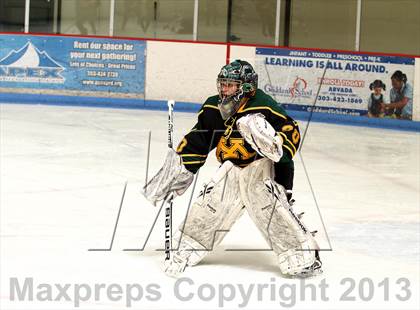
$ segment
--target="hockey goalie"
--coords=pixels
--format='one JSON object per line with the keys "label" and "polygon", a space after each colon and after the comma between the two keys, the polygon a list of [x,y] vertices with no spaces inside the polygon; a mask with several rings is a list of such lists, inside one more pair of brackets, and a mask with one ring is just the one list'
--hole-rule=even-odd
{"label": "hockey goalie", "polygon": [[246,210],[276,256],[280,272],[285,276],[308,277],[321,273],[321,264],[318,245],[310,232],[293,210],[291,200],[294,173],[293,158],[299,146],[300,136],[298,125],[273,98],[258,88],[258,77],[252,66],[246,61],[236,60],[222,68],[217,78],[218,94],[207,99],[199,111],[197,123],[181,141],[176,151],[169,148],[164,164],[158,172],[143,188],[143,195],[154,205],[172,195],[182,195],[192,183],[194,175],[205,162],[210,151],[216,148],[216,156],[221,165],[213,177],[204,186],[185,219],[174,234],[173,250],[169,260],[165,262],[165,271],[168,275],[177,277],[189,266],[196,265],[214,248],[219,244],[235,222]]}

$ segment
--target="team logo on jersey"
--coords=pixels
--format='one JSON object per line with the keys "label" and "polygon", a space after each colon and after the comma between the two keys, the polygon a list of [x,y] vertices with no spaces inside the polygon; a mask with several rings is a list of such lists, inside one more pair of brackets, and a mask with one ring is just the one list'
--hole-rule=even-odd
{"label": "team logo on jersey", "polygon": [[245,146],[245,142],[243,138],[232,138],[226,139],[226,137],[222,137],[219,142],[217,146],[216,155],[220,162],[230,159],[249,160],[247,159],[253,158],[256,154],[256,152],[249,152]]}
{"label": "team logo on jersey", "polygon": [[50,83],[59,84],[64,83],[65,79],[60,73],[66,69],[48,55],[46,51],[40,51],[32,42],[28,41],[23,47],[17,50],[12,50],[10,53],[0,60],[0,81],[17,82],[23,82]]}

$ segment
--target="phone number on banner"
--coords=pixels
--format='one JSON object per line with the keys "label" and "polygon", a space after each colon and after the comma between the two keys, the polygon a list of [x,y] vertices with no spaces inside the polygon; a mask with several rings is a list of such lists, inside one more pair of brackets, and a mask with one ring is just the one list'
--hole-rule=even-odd
{"label": "phone number on banner", "polygon": [[347,98],[343,96],[333,96],[323,95],[319,95],[318,98],[319,101],[332,102],[339,102],[352,103],[361,104],[363,103],[363,99],[359,98],[352,98],[354,97]]}

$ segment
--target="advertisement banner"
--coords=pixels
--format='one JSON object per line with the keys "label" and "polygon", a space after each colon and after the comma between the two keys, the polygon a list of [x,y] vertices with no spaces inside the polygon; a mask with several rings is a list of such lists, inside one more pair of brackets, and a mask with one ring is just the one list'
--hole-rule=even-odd
{"label": "advertisement banner", "polygon": [[385,56],[362,54],[286,49],[256,48],[256,68],[259,75],[259,87],[271,95],[280,103],[284,104],[286,108],[295,110],[321,112],[354,115],[366,115],[373,117],[412,119],[413,109],[413,83],[415,68],[415,57]]}
{"label": "advertisement banner", "polygon": [[61,95],[108,97],[125,98],[144,98],[145,70],[145,55],[146,43],[143,41],[72,37],[17,35],[0,35],[0,91],[9,90],[16,92],[27,92],[31,90],[35,93]]}

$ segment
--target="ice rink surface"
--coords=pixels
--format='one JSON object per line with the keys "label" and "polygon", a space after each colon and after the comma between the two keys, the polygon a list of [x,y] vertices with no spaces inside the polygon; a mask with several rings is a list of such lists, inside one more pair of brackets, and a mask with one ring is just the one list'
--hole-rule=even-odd
{"label": "ice rink surface", "polygon": [[[275,258],[246,213],[234,226],[221,245],[205,258],[200,265],[187,269],[182,280],[168,278],[162,271],[163,251],[164,231],[163,211],[153,227],[159,208],[153,207],[138,193],[146,178],[148,138],[151,131],[149,179],[162,164],[167,148],[167,113],[154,111],[1,104],[1,122],[1,232],[1,309],[101,309],[122,309],[128,306],[137,309],[360,309],[419,309],[420,187],[420,146],[419,133],[315,123],[310,123],[303,147],[295,159],[296,168],[294,194],[297,211],[305,211],[304,222],[313,230],[317,229],[324,269],[321,276],[304,281],[282,277],[277,267]],[[195,123],[195,114],[175,112],[175,144]],[[174,201],[174,227],[181,221],[186,212],[193,187]],[[195,197],[203,183],[218,167],[213,154],[198,175]],[[59,288],[67,285],[68,298],[61,297]],[[123,251],[143,248],[150,231],[150,237],[143,251]],[[19,293],[26,298],[22,301],[17,301]],[[307,123],[300,122],[302,133]],[[120,208],[125,183],[127,188]]]}

